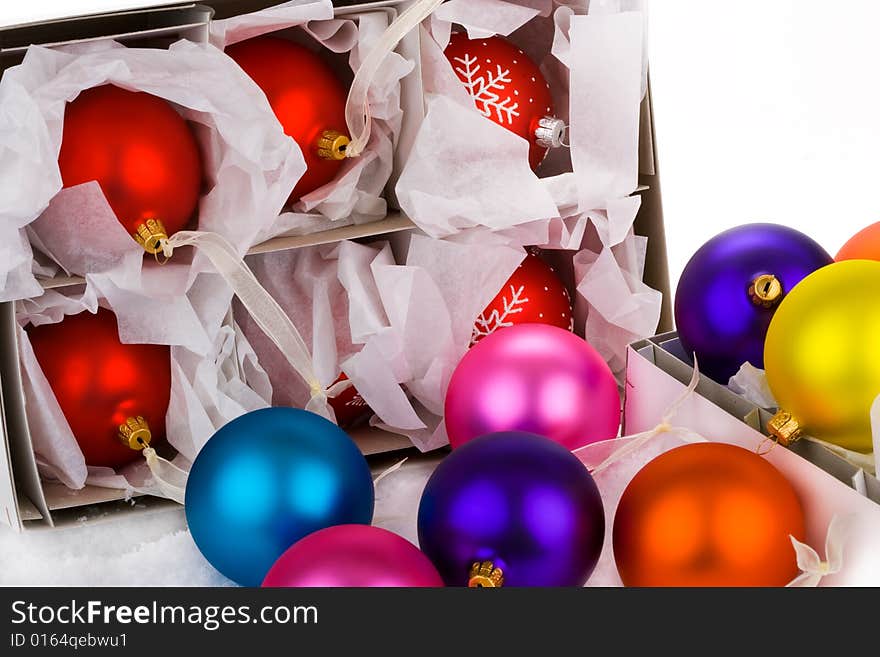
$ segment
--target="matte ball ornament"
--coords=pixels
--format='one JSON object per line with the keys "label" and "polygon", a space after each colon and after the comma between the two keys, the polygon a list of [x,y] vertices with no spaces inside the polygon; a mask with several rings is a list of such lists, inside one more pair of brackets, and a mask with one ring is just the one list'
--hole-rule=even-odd
{"label": "matte ball ornament", "polygon": [[765,348],[765,363],[767,382],[781,410],[768,424],[768,431],[784,444],[797,440],[802,433],[860,452],[870,452],[872,448],[870,410],[880,388],[880,262],[869,260],[845,260],[820,269],[803,280],[786,298],[778,309],[768,330]]}
{"label": "matte ball ornament", "polygon": [[876,260],[880,260],[880,221],[863,229],[850,238],[839,251],[835,257],[836,261],[859,259]]}
{"label": "matte ball ornament", "polygon": [[480,587],[509,586],[583,586],[595,568],[602,548],[605,526],[603,506],[598,489],[587,469],[570,451],[546,438],[523,432],[502,432],[481,437],[455,450],[440,463],[426,484],[418,510],[418,534],[420,547],[436,566],[447,585]]}
{"label": "matte ball ornament", "polygon": [[725,385],[746,361],[759,368],[764,364],[764,338],[773,315],[782,299],[807,275],[832,262],[831,256],[812,239],[796,230],[776,224],[754,223],[730,229],[712,238],[693,255],[680,276],[675,298],[675,320],[681,342],[687,353],[695,353],[702,372]]}
{"label": "matte ball ornament", "polygon": [[204,446],[193,463],[186,486],[185,505],[187,521],[195,543],[208,561],[225,576],[242,585],[258,587],[276,560],[295,542],[317,530],[340,524],[368,524],[372,521],[374,494],[369,467],[354,442],[333,423],[315,414],[300,409],[275,407],[250,412],[221,427]]}
{"label": "matte ball ornament", "polygon": [[588,342],[567,330],[543,324],[519,324],[494,333],[481,340],[467,352],[452,374],[445,402],[445,422],[450,444],[456,448],[478,436],[499,431],[525,431],[548,437],[571,450],[593,442],[617,437],[620,421],[620,399],[616,382],[607,364]]}
{"label": "matte ball ornament", "polygon": [[27,327],[27,334],[37,360],[76,439],[87,465],[119,468],[140,458],[140,450],[152,441],[153,445],[165,439],[165,418],[169,403],[171,384],[170,350],[168,346],[148,344],[124,344],[120,342],[116,317],[111,311],[100,308],[96,314],[85,312],[68,316],[58,323]]}
{"label": "matte ball ornament", "polygon": [[539,68],[523,51],[501,36],[470,40],[463,31],[452,34],[445,53],[455,72],[468,91],[478,109],[484,116],[528,141],[530,145],[529,164],[535,170],[551,148],[563,145],[565,123],[556,117],[550,88]]}
{"label": "matte ball ornament", "polygon": [[740,447],[718,443],[696,443],[675,448],[653,459],[636,474],[624,491],[615,514],[613,530],[614,557],[623,585],[631,586],[784,586],[799,573],[796,558],[789,536],[804,541],[805,521],[802,506],[793,488],[783,475],[761,456]]}
{"label": "matte ball ornament", "polygon": [[64,188],[97,180],[117,219],[148,253],[161,251],[160,240],[186,227],[196,211],[203,174],[200,151],[194,137],[186,122],[166,101],[146,93],[129,91],[108,84],[83,91],[65,107],[62,142],[58,160]]}
{"label": "matte ball ornament", "polygon": [[472,344],[502,328],[525,323],[542,323],[573,331],[573,313],[571,299],[568,291],[551,266],[546,263],[536,254],[530,252],[517,268],[496,296],[487,306],[476,320],[472,335]]}
{"label": "matte ball ornament", "polygon": [[[344,429],[357,427],[367,421],[373,415],[373,411],[353,385],[351,385],[334,397],[328,399],[329,405],[333,408],[338,425]],[[349,379],[343,372],[333,384]]]}
{"label": "matte ball ornament", "polygon": [[333,71],[319,55],[304,47],[284,39],[262,36],[234,44],[225,51],[262,90],[286,134],[297,142],[305,159],[307,170],[296,184],[289,199],[291,203],[332,181],[341,169],[349,139],[345,134],[346,129],[345,108],[347,91]]}
{"label": "matte ball ornament", "polygon": [[263,587],[439,587],[444,585],[440,575],[427,557],[417,548],[405,539],[387,530],[367,525],[340,525],[320,530],[298,541],[285,552],[272,567],[263,582]]}

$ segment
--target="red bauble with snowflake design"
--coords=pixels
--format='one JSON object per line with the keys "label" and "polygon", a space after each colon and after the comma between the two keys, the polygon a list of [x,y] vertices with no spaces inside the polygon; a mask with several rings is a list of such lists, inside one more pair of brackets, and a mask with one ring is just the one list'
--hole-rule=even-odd
{"label": "red bauble with snowflake design", "polygon": [[550,88],[537,65],[521,50],[503,37],[498,36],[482,39],[469,39],[464,32],[452,33],[445,54],[457,75],[469,92],[478,110],[486,117],[530,142],[529,161],[532,168],[536,169],[550,148],[561,145],[564,128],[563,122],[556,118]]}
{"label": "red bauble with snowflake design", "polygon": [[[351,428],[364,423],[373,415],[373,411],[352,384],[336,396],[327,400],[335,413],[338,426],[345,429]],[[343,372],[333,384],[349,379]]]}
{"label": "red bauble with snowflake design", "polygon": [[571,299],[568,291],[553,269],[534,253],[529,253],[495,297],[476,320],[472,335],[471,345],[499,329],[519,324],[532,323],[548,324],[571,331],[573,330],[573,316]]}

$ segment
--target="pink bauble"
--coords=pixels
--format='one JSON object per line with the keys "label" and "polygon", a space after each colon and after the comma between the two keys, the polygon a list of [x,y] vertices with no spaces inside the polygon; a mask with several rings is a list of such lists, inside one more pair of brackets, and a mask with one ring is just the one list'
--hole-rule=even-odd
{"label": "pink bauble", "polygon": [[522,324],[505,328],[486,337],[471,348],[458,365],[449,383],[445,405],[445,421],[450,443],[453,448],[485,434],[501,431],[524,431],[546,436],[570,449],[617,436],[620,420],[620,399],[616,382],[607,364],[593,347],[583,339],[561,328],[542,324]]}
{"label": "pink bauble", "polygon": [[443,587],[442,579],[428,558],[416,547],[398,535],[378,527],[351,524],[329,527],[310,534],[297,542],[279,557],[266,576],[262,585],[267,587]]}

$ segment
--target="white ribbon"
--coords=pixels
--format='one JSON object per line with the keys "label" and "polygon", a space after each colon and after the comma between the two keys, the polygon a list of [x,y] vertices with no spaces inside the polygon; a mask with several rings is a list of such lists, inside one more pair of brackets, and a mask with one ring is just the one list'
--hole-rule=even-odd
{"label": "white ribbon", "polygon": [[816,551],[811,547],[790,536],[791,541],[796,554],[798,568],[803,572],[788,583],[786,587],[816,587],[825,576],[838,573],[843,567],[844,548],[853,525],[854,515],[839,516],[835,515],[829,524],[825,544],[825,562],[821,559]]}
{"label": "white ribbon", "polygon": [[[660,423],[650,430],[636,434],[612,440],[611,443],[622,443],[620,447],[613,452],[591,471],[594,476],[605,469],[641,448],[652,439],[660,434],[667,433],[674,435],[686,443],[708,442],[706,438],[687,428],[672,426],[671,421],[683,403],[694,393],[699,382],[699,370],[695,360],[693,375],[688,386],[682,393],[669,407],[662,417]],[[592,445],[587,445],[573,451],[575,453],[593,446]]]}
{"label": "white ribbon", "polygon": [[345,114],[351,141],[346,148],[346,157],[355,157],[361,154],[368,144],[371,133],[371,112],[368,97],[368,93],[373,80],[386,57],[394,49],[404,36],[417,26],[441,4],[444,0],[418,0],[398,16],[389,26],[379,39],[377,44],[366,56],[355,74],[346,103]]}
{"label": "white ribbon", "polygon": [[373,485],[374,487],[382,480],[387,476],[392,474],[401,468],[408,459],[410,457],[405,457],[381,473],[373,479]]}
{"label": "white ribbon", "polygon": [[[226,280],[259,327],[272,341],[310,388],[310,399],[305,409],[334,421],[336,417],[327,402],[328,394],[318,379],[314,371],[311,354],[302,337],[286,313],[260,283],[230,243],[219,234],[201,231],[180,231],[161,242],[164,256],[169,259],[177,247],[188,246],[196,247],[209,258],[218,273]],[[334,384],[333,391],[338,392]]]}
{"label": "white ribbon", "polygon": [[[200,231],[181,231],[161,241],[164,258],[171,258],[175,249],[184,246],[193,246],[208,257],[217,271],[227,282],[261,329],[281,351],[294,369],[309,386],[311,395],[305,409],[335,421],[335,415],[328,404],[328,395],[334,396],[350,385],[350,381],[341,381],[325,390],[315,374],[310,353],[302,337],[286,313],[260,283],[235,249],[225,238],[216,233]],[[143,454],[156,484],[164,496],[184,505],[188,473],[157,454],[153,448],[145,447]]]}
{"label": "white ribbon", "polygon": [[188,473],[157,454],[154,448],[148,446],[143,449],[143,455],[157,485],[165,497],[183,505],[185,500],[186,481],[188,477]]}

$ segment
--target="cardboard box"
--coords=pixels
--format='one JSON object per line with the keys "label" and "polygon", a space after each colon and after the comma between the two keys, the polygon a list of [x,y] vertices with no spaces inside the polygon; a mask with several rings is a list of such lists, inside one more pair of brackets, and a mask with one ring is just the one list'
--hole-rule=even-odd
{"label": "cardboard box", "polygon": [[[149,512],[174,505],[166,500],[144,497],[126,500],[124,491],[89,486],[76,492],[57,484],[40,482],[27,425],[15,333],[15,315],[12,303],[0,304],[0,430],[0,521],[19,531],[110,519],[118,512]],[[173,7],[139,10],[59,20],[0,30],[0,63],[5,67],[19,62],[28,42],[51,45],[88,39],[117,38],[125,42],[182,37],[205,40],[210,10],[203,6],[190,4]],[[661,328],[670,328],[671,316],[665,242],[649,88],[641,106],[639,169],[641,207],[635,222],[635,232],[649,238],[644,281],[664,294]],[[391,212],[387,218],[372,223],[337,227],[271,239],[250,249],[250,254],[286,250],[345,240],[376,240],[416,228],[401,212]],[[389,185],[393,187],[415,137],[423,113],[422,94],[418,62],[419,48],[416,30],[399,45],[400,53],[416,61],[415,73],[405,79],[407,103],[412,110],[399,139],[395,172]],[[389,452],[413,449],[407,438],[376,429],[366,428],[355,431],[353,437],[371,462],[385,462]],[[204,3],[214,10],[214,18],[223,18],[261,9],[278,3],[264,0],[217,0]],[[409,2],[390,0],[358,4],[347,3],[337,11],[340,15],[379,9],[393,16],[396,7],[405,7]],[[45,290],[83,284],[80,277],[58,277],[41,282]],[[202,22],[193,22],[197,15]]]}
{"label": "cardboard box", "polygon": [[[800,441],[789,449],[776,445],[764,456],[791,482],[807,512],[807,543],[822,553],[827,529],[833,515],[851,515],[854,525],[853,536],[847,544],[844,571],[824,583],[830,585],[880,585],[880,481],[817,444]],[[673,353],[678,343],[676,333],[667,333],[631,344],[628,351],[624,411],[624,434],[628,435],[650,430],[658,424],[668,408],[685,390],[694,370]],[[759,411],[766,421],[767,414],[705,376],[701,376],[695,392],[682,405],[671,421],[672,425],[690,428],[711,441],[729,443],[755,451],[767,438],[759,429]]]}
{"label": "cardboard box", "polygon": [[[773,449],[786,449],[815,465],[842,483],[854,489],[880,505],[880,481],[874,476],[818,443],[802,440],[786,448],[778,446]],[[631,358],[643,357],[651,361],[658,369],[682,383],[688,384],[693,374],[693,368],[688,362],[676,332],[667,332],[631,345],[632,354],[628,354],[628,366]],[[701,375],[697,393],[726,413],[741,421],[756,434],[766,437],[765,424],[772,414],[706,376]],[[625,433],[632,433],[625,419]]]}

